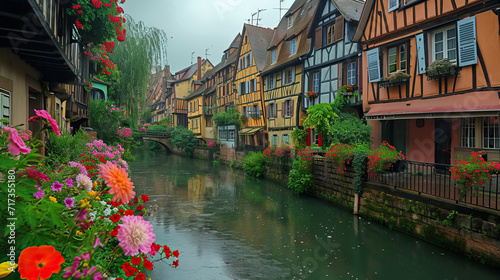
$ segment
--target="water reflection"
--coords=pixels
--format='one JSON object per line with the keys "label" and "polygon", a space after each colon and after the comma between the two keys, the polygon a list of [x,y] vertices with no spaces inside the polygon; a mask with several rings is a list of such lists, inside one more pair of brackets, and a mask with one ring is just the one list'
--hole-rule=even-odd
{"label": "water reflection", "polygon": [[152,203],[158,205],[158,213],[150,218],[160,243],[164,243],[181,252],[180,265],[176,270],[160,264],[155,274],[149,275],[152,279],[224,279],[477,279],[497,279],[498,271],[474,263],[428,244],[354,216],[316,199],[305,197],[298,198],[285,188],[264,180],[254,180],[239,172],[231,172],[227,166],[213,166],[211,162],[145,151],[137,154],[137,160],[131,165],[132,177],[138,193],[149,193]]}

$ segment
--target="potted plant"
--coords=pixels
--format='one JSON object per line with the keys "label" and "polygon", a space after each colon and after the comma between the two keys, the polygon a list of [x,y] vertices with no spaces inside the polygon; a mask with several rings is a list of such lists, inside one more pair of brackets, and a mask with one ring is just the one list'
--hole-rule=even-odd
{"label": "potted plant", "polygon": [[426,70],[427,78],[429,80],[433,80],[437,79],[441,77],[455,76],[458,72],[458,67],[454,64],[447,58],[443,58],[433,62]]}
{"label": "potted plant", "polygon": [[491,174],[500,173],[500,163],[496,162],[486,161],[482,158],[482,153],[478,152],[472,152],[470,158],[467,160],[456,161],[456,166],[450,168],[451,178],[455,179],[456,185],[459,189],[460,193],[459,199],[463,201],[470,188],[473,194],[477,194],[477,192],[480,188],[484,188],[486,184],[491,178]]}
{"label": "potted plant", "polygon": [[306,94],[306,98],[308,99],[312,99],[318,97],[318,93],[314,91],[308,91]]}
{"label": "potted plant", "polygon": [[353,84],[354,85],[345,85],[338,89],[338,93],[340,93],[345,96],[346,95],[350,96],[351,95],[357,95],[357,86]]}

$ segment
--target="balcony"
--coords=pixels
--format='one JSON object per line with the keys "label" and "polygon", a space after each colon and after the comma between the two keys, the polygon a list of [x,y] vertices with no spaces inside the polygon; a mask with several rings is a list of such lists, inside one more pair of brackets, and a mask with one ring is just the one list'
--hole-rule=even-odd
{"label": "balcony", "polygon": [[88,61],[81,52],[79,46],[75,41],[78,35],[71,21],[66,13],[66,9],[70,7],[69,1],[47,0],[18,0],[3,4],[0,13],[0,47],[9,48],[22,59],[42,73],[45,81],[58,83],[75,82],[76,78],[81,76],[86,77],[78,82],[88,83]]}

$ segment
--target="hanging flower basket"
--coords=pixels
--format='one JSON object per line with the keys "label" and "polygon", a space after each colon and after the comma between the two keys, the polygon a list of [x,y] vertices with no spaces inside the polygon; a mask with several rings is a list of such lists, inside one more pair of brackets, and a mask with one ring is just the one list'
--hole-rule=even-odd
{"label": "hanging flower basket", "polygon": [[318,92],[310,91],[309,90],[306,94],[306,98],[308,99],[312,99],[318,97]]}

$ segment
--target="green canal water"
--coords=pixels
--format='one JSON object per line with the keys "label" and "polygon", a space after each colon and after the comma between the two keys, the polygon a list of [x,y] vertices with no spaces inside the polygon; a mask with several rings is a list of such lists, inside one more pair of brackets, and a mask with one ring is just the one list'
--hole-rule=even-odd
{"label": "green canal water", "polygon": [[166,244],[180,252],[179,267],[175,269],[166,265],[156,264],[154,273],[148,275],[153,279],[218,279],[416,279],[500,279],[500,271],[484,266],[425,242],[387,228],[365,219],[360,219],[347,212],[332,205],[311,197],[298,197],[286,188],[269,181],[252,179],[240,171],[232,171],[226,166],[217,165],[205,160],[191,159],[159,152],[137,150],[135,161],[130,165],[131,176],[138,194],[147,193],[150,197],[150,205],[157,205],[157,213],[148,218],[153,224],[158,244]]}

